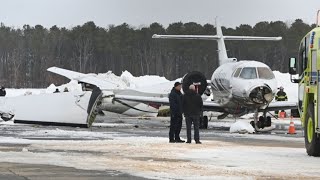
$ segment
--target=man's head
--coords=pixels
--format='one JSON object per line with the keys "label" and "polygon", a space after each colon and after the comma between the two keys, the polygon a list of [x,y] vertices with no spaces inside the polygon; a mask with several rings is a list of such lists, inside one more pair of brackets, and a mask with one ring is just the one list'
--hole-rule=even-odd
{"label": "man's head", "polygon": [[190,90],[195,91],[196,89],[194,85],[192,83],[189,87]]}
{"label": "man's head", "polygon": [[1,89],[4,90],[6,88],[3,86],[1,86]]}
{"label": "man's head", "polygon": [[174,87],[177,91],[181,91],[181,89],[182,87],[180,82],[175,82]]}
{"label": "man's head", "polygon": [[280,90],[281,91],[285,90],[284,89],[281,85]]}

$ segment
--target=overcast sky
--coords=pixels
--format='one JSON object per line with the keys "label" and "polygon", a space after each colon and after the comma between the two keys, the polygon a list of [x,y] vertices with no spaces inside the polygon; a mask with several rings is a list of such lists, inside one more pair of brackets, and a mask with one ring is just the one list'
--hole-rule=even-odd
{"label": "overcast sky", "polygon": [[214,18],[218,15],[222,25],[229,27],[233,27],[242,24],[248,24],[253,25],[260,21],[272,21],[279,20],[291,22],[298,18],[302,19],[310,24],[315,23],[317,9],[320,8],[320,0],[156,0],[61,0],[0,0],[0,21],[8,26],[21,27],[25,24],[33,25],[40,24],[46,27],[50,27],[56,25],[69,28],[77,25],[81,25],[88,21],[93,21],[99,26],[106,27],[111,24],[119,25],[125,22],[135,27],[146,26],[153,22],[158,22],[166,26],[171,23],[180,21],[185,22],[196,22],[202,24],[209,23],[214,24]]}

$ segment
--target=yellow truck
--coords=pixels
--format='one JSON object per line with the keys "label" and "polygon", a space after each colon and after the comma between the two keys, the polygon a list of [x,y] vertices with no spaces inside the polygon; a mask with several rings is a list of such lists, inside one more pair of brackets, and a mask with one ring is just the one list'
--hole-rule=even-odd
{"label": "yellow truck", "polygon": [[313,29],[305,35],[301,41],[299,49],[297,58],[290,58],[289,63],[289,74],[291,74],[291,82],[295,83],[299,83],[298,96],[298,107],[302,124],[304,128],[305,143],[305,147],[308,155],[313,156],[320,156],[320,91],[320,29],[319,25]]}

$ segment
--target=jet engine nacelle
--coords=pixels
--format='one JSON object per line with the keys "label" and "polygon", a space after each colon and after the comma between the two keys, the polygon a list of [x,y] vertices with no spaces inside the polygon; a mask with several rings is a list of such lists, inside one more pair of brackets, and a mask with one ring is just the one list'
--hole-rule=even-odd
{"label": "jet engine nacelle", "polygon": [[13,119],[14,115],[13,113],[7,112],[8,113],[4,112],[0,112],[0,118],[5,121],[9,121],[9,120]]}
{"label": "jet engine nacelle", "polygon": [[200,72],[196,71],[194,71],[185,75],[182,80],[182,88],[184,92],[187,92],[189,88],[190,85],[193,84],[196,86],[196,90],[197,89],[199,94],[202,95],[205,91],[207,88],[207,80],[205,76]]}

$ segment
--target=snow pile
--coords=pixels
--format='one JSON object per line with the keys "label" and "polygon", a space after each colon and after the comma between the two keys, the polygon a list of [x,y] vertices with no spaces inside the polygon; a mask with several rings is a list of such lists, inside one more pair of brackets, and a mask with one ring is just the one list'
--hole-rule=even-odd
{"label": "snow pile", "polygon": [[249,133],[251,134],[255,132],[255,131],[251,124],[250,124],[246,121],[242,121],[240,120],[236,122],[230,126],[230,133],[239,133],[243,134],[245,133]]}
{"label": "snow pile", "polygon": [[134,89],[141,92],[154,93],[169,94],[171,90],[174,86],[175,81],[168,81],[168,82],[146,86],[136,88]]}
{"label": "snow pile", "polygon": [[164,77],[162,77],[154,75],[147,75],[138,77],[134,77],[130,72],[126,71],[125,71],[123,72],[122,72],[121,76],[120,76],[123,82],[125,82],[129,88],[137,88],[147,86],[152,86],[158,84],[170,82]]}
{"label": "snow pile", "polygon": [[109,82],[113,84],[117,84],[119,88],[119,89],[123,89],[128,87],[128,84],[124,81],[123,80],[120,76],[115,75],[115,74],[111,72],[113,71],[109,71],[106,73],[100,73],[96,76],[99,78],[103,80],[104,81],[105,81]]}
{"label": "snow pile", "polygon": [[52,93],[57,89],[61,92],[62,92],[67,88],[69,92],[76,91],[82,91],[82,89],[81,84],[78,84],[78,82],[74,80],[71,80],[69,83],[58,86],[56,86],[53,84],[52,84],[48,87],[46,89],[44,93]]}

